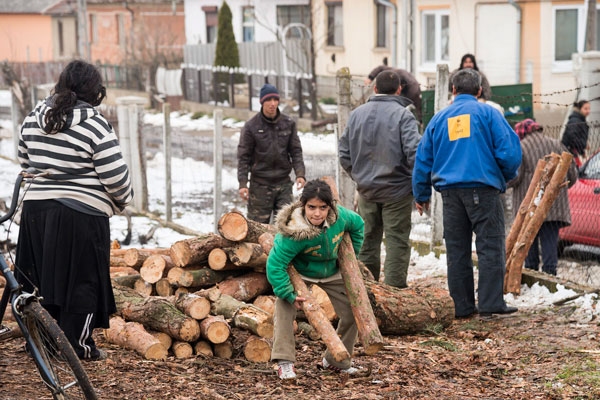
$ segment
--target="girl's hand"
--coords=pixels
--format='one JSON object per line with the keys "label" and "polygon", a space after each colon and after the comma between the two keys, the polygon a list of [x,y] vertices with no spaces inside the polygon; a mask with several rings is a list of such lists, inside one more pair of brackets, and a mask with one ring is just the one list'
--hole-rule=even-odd
{"label": "girl's hand", "polygon": [[303,297],[296,297],[296,298],[293,304],[297,310],[301,310],[302,308],[302,302],[303,302],[307,299]]}

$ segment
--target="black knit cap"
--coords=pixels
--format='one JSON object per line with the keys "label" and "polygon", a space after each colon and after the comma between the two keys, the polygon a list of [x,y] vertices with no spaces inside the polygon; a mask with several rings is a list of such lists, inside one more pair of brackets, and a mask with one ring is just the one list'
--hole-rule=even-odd
{"label": "black knit cap", "polygon": [[271,98],[276,98],[278,101],[280,97],[277,89],[274,85],[270,84],[266,84],[261,88],[260,93],[260,104],[262,104],[267,100]]}

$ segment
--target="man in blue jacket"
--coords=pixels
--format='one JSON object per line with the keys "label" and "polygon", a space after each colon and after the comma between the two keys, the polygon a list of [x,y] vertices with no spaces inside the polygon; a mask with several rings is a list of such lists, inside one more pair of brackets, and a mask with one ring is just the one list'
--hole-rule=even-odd
{"label": "man in blue jacket", "polygon": [[429,123],[417,150],[412,183],[417,209],[421,213],[429,207],[432,186],[441,193],[443,205],[443,222],[448,264],[448,283],[450,294],[454,301],[456,317],[468,317],[476,312],[471,245],[472,232],[475,232],[479,272],[478,295],[478,310],[482,318],[490,317],[494,314],[503,314],[515,312],[517,308],[507,306],[503,298],[503,286],[505,271],[505,232],[503,208],[500,196],[506,189],[506,183],[516,176],[522,157],[519,138],[499,112],[490,106],[477,101],[481,88],[481,77],[478,72],[471,69],[462,69],[452,79],[453,93],[456,97],[451,105],[437,113]]}
{"label": "man in blue jacket", "polygon": [[409,238],[411,227],[411,216],[413,200],[411,182],[412,169],[416,150],[421,137],[418,130],[418,123],[414,116],[406,107],[413,103],[408,99],[399,95],[402,89],[398,75],[389,69],[378,74],[375,80],[375,95],[370,97],[368,102],[355,109],[351,114],[339,144],[339,154],[340,164],[356,183],[359,196],[358,205],[358,212],[365,221],[365,239],[358,258],[369,268],[375,279],[379,280],[381,265],[381,248],[383,233],[386,239],[385,283],[400,288],[406,287],[407,273],[411,250]]}

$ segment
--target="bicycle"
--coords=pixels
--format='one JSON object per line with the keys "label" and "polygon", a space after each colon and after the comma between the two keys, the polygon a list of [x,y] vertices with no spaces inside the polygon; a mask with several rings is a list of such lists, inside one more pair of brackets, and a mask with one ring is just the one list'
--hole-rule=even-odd
{"label": "bicycle", "polygon": [[[43,382],[51,392],[55,400],[79,399],[94,400],[98,398],[96,393],[76,353],[58,324],[41,304],[42,297],[38,294],[37,287],[30,293],[23,290],[0,250],[0,265],[2,274],[7,281],[0,302],[0,340],[7,336],[12,330],[2,324],[6,308],[10,304],[14,318],[26,342],[26,350],[33,359]],[[0,218],[0,224],[12,218],[17,210],[18,200],[22,182],[34,179],[43,175],[23,171],[18,175],[14,188],[11,204],[7,214]]]}

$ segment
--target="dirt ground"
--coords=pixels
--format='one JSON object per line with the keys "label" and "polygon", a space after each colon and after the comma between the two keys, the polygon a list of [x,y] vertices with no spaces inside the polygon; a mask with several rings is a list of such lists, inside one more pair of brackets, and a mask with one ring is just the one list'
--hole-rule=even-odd
{"label": "dirt ground", "polygon": [[[108,359],[100,362],[86,362],[85,366],[101,399],[172,399],[176,400],[203,399],[351,399],[600,399],[600,338],[597,321],[584,325],[574,322],[572,305],[539,310],[522,310],[515,314],[482,321],[478,316],[456,320],[445,331],[433,325],[428,332],[415,336],[387,337],[385,349],[373,356],[366,356],[358,345],[355,352],[355,363],[372,369],[371,377],[354,379],[320,370],[317,365],[324,347],[321,342],[315,342],[301,335],[297,336],[297,379],[295,383],[283,385],[277,378],[272,363],[252,364],[243,358],[241,344],[234,343],[234,358],[230,360],[197,356],[186,359],[175,359],[172,355],[165,361],[147,361],[134,352],[107,343],[100,329],[95,333],[98,344],[108,352]],[[22,339],[14,339],[0,343],[0,399],[49,399],[33,365],[26,356]]]}

